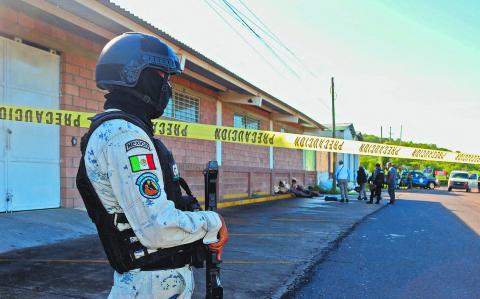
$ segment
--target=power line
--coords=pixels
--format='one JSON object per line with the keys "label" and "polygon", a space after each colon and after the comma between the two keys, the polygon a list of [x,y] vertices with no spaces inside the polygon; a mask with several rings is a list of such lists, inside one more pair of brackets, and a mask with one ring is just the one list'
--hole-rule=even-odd
{"label": "power line", "polygon": [[236,8],[233,7],[228,1],[224,0],[223,1],[223,3],[229,8],[231,12],[233,12],[235,18],[255,36],[276,58],[280,63],[299,79],[300,79],[299,75],[284,61],[268,43],[241,17],[237,12]]}
{"label": "power line", "polygon": [[297,72],[294,71],[278,54],[257,32],[250,26],[246,23],[244,19],[241,17],[227,0],[223,0],[223,1],[228,8],[240,19],[240,23],[248,29],[269,51],[276,57],[278,61],[294,75],[299,79],[301,79]]}
{"label": "power line", "polygon": [[205,3],[222,19],[224,23],[226,23],[228,27],[230,27],[246,44],[256,53],[261,57],[263,61],[267,63],[273,70],[279,74],[279,70],[269,61],[248,41],[223,17],[208,1],[209,0],[204,0]]}
{"label": "power line", "polygon": [[[300,65],[304,67],[307,71],[311,75],[316,78],[317,76],[315,73],[311,71],[309,67],[288,47],[283,43],[280,39],[252,10],[241,0],[238,0],[244,8],[245,7],[248,11],[270,34],[269,36],[288,52]],[[258,27],[260,27],[254,23],[256,22],[250,21]],[[265,31],[261,29],[261,30],[265,32]]]}
{"label": "power line", "polygon": [[[280,40],[275,34],[274,32],[270,30],[268,26],[249,8],[242,0],[239,0],[239,1],[248,11],[261,25],[273,36],[275,40],[281,44],[283,44]],[[286,50],[292,53],[293,54],[288,47],[284,46]]]}
{"label": "power line", "polygon": [[237,14],[233,14],[231,10],[228,13],[242,23],[243,21],[239,15],[248,21],[253,26],[257,28],[278,45],[280,49],[286,51],[287,56],[285,57],[291,59],[292,62],[294,62],[304,68],[311,76],[316,78],[318,76],[312,72],[305,63],[298,58],[295,53],[288,48],[279,38],[270,31],[263,27],[259,25],[240,10],[231,4],[231,6],[235,10]]}
{"label": "power line", "polygon": [[[244,37],[237,29],[233,27],[230,23],[217,9],[218,8],[222,10],[229,15],[238,21],[243,26],[247,28],[250,32],[254,34],[258,40],[265,44],[266,42],[253,28],[246,23],[246,21],[238,14],[245,15],[229,3],[224,2],[228,2],[223,0],[225,5],[221,5],[221,0],[217,2],[213,0],[208,1],[204,0],[204,1],[222,20],[225,23],[256,53],[273,69],[278,73],[276,74],[282,75],[275,66],[270,63],[268,59],[267,59],[248,41]],[[317,98],[318,102],[324,107],[320,107],[323,108],[330,112],[330,108],[321,98]],[[257,27],[259,27],[262,32],[266,33],[266,31],[260,28],[259,25],[255,24],[251,19],[247,18],[250,22]],[[268,36],[273,39],[273,32]],[[281,58],[280,59],[284,64],[285,62]],[[272,48],[270,46],[270,50],[274,52]],[[269,47],[268,43],[265,47]],[[211,5],[214,4],[217,8]],[[275,38],[279,41],[278,37]],[[247,8],[251,13],[251,10]],[[269,30],[268,27],[266,30]],[[244,6],[246,5],[242,3]],[[299,78],[297,74],[297,78]]]}

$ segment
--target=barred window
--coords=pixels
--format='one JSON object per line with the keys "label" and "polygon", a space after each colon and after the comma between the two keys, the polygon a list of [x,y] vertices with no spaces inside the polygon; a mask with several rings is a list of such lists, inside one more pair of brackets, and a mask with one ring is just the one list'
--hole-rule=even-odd
{"label": "barred window", "polygon": [[184,121],[191,122],[199,122],[199,99],[186,94],[175,91],[173,91],[172,99],[168,104],[165,110],[164,115],[165,117],[169,117]]}
{"label": "barred window", "polygon": [[234,127],[237,128],[241,128],[259,130],[260,128],[260,120],[253,118],[249,116],[237,114],[234,114]]}

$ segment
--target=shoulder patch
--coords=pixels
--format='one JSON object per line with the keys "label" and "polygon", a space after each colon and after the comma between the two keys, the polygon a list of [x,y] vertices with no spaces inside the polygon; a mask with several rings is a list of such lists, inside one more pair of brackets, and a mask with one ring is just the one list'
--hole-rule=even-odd
{"label": "shoulder patch", "polygon": [[147,141],[139,139],[133,139],[135,140],[128,141],[125,145],[126,152],[130,151],[131,149],[138,148],[142,148],[146,149],[150,151],[151,150],[150,145]]}
{"label": "shoulder patch", "polygon": [[161,193],[160,187],[158,183],[159,179],[158,178],[155,174],[148,172],[143,174],[137,178],[136,184],[139,188],[139,191],[142,196],[148,199],[155,199],[159,197]]}
{"label": "shoulder patch", "polygon": [[155,170],[156,168],[154,160],[153,154],[144,154],[142,155],[138,155],[128,156],[132,172],[138,172],[148,170]]}

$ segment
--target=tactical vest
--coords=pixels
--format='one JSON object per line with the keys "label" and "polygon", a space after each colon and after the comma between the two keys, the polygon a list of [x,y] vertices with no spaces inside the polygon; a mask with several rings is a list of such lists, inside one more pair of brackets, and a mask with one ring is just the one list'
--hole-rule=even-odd
{"label": "tactical vest", "polygon": [[[189,264],[198,267],[202,267],[205,257],[205,247],[201,240],[188,244],[170,248],[151,250],[142,245],[131,228],[120,231],[118,227],[127,225],[128,221],[124,213],[109,214],[106,210],[87,175],[84,158],[87,145],[92,133],[104,122],[115,119],[123,119],[137,126],[146,132],[153,143],[161,165],[164,183],[164,188],[168,199],[174,202],[176,208],[185,211],[193,211],[200,210],[200,205],[191,192],[186,182],[179,175],[177,167],[172,154],[161,141],[153,137],[151,131],[141,120],[134,116],[121,111],[114,111],[101,113],[91,118],[91,125],[89,131],[81,138],[81,149],[82,155],[76,180],[77,187],[83,200],[89,216],[95,224],[102,244],[110,264],[118,273],[123,273],[133,269],[149,270],[170,269],[182,267]],[[187,195],[182,196],[181,186]]]}
{"label": "tactical vest", "polygon": [[383,185],[383,184],[385,180],[385,174],[383,170],[378,170],[376,173],[375,179],[374,182],[375,184],[380,186]]}

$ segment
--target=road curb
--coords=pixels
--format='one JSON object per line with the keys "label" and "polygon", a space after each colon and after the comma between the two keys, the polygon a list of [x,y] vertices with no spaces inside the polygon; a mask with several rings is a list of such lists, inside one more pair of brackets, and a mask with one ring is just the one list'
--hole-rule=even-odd
{"label": "road curb", "polygon": [[301,273],[292,273],[292,278],[288,280],[280,287],[268,298],[275,299],[287,299],[294,298],[295,293],[309,282],[308,278],[315,270],[318,265],[325,261],[329,254],[340,246],[341,242],[354,231],[357,226],[369,217],[375,214],[386,207],[388,205],[384,204],[376,210],[362,217],[353,223],[352,226],[339,235],[335,240],[329,242],[327,246],[321,250],[319,254],[315,255],[303,268],[296,271]]}

